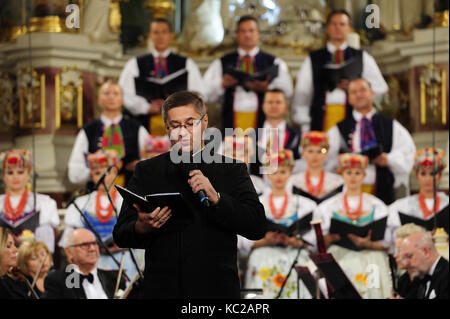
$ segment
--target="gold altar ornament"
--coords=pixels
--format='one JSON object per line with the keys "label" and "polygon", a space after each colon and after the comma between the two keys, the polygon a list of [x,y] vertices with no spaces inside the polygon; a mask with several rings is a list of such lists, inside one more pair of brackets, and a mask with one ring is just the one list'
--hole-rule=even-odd
{"label": "gold altar ornament", "polygon": [[441,122],[444,126],[447,122],[447,101],[446,93],[447,79],[446,70],[441,69],[429,63],[422,72],[420,76],[420,124],[424,126],[427,122],[427,104],[433,115],[438,115],[438,106],[441,105]]}
{"label": "gold altar ornament", "polygon": [[60,129],[62,124],[67,124],[72,126],[76,125],[79,130],[83,125],[83,77],[82,72],[78,70],[76,66],[70,66],[62,69],[60,74],[55,74],[55,123],[56,129]]}
{"label": "gold altar ornament", "polygon": [[159,18],[166,18],[168,14],[169,14],[175,10],[175,5],[172,1],[168,0],[148,0],[144,5],[147,10],[151,13],[154,19]]}
{"label": "gold altar ornament", "polygon": [[38,75],[38,74],[34,69],[30,71],[30,67],[23,67],[17,74],[18,91],[20,111],[19,118],[19,124],[21,128],[31,128],[34,123],[34,127],[44,129],[46,124],[45,119],[45,74]]}

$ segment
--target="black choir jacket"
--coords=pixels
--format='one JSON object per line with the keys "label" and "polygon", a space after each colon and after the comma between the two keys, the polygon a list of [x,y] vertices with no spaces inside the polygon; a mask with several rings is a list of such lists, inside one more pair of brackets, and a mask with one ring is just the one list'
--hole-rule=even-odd
{"label": "black choir jacket", "polygon": [[[49,273],[45,279],[44,284],[45,291],[42,296],[42,299],[86,299],[86,295],[80,279],[80,287],[76,288],[77,287],[71,288],[67,287],[66,282],[67,277],[72,273],[61,270],[56,270]],[[105,270],[97,268],[97,274],[104,291],[109,299],[113,299],[118,273],[118,271],[109,270]],[[125,290],[125,281],[122,276],[119,286],[120,289]]]}
{"label": "black choir jacket", "polygon": [[[205,207],[199,201],[198,195],[193,193],[188,183],[188,173],[182,168],[184,164],[175,164],[171,161],[169,152],[139,163],[128,186],[130,190],[142,195],[167,192],[180,192],[184,197],[186,203],[184,211],[172,212],[172,218],[161,228],[146,234],[136,234],[135,227],[138,212],[124,202],[113,233],[114,240],[119,247],[145,248],[144,298],[172,299],[187,298],[217,298],[240,298],[240,287],[237,266],[237,233],[253,241],[264,237],[266,230],[266,221],[264,207],[260,202],[248,174],[246,165],[241,162],[227,163],[201,163],[196,166],[210,181],[215,190],[220,193],[220,200],[217,206]],[[215,160],[225,161],[225,156],[215,154]]]}

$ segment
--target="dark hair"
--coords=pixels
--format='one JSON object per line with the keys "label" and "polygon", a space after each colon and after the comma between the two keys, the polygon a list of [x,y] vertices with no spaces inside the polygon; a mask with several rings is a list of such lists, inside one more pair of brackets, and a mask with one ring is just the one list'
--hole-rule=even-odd
{"label": "dark hair", "polygon": [[237,23],[237,27],[236,30],[238,30],[241,23],[243,23],[249,21],[254,21],[257,25],[259,30],[259,26],[258,21],[255,17],[248,15],[247,15],[240,17],[240,18]]}
{"label": "dark hair", "polygon": [[171,31],[172,33],[172,26],[171,24],[167,19],[163,18],[157,18],[152,20],[151,19],[149,31],[151,30],[151,24],[154,23],[164,23],[168,25],[170,33]]}
{"label": "dark hair", "polygon": [[194,92],[188,91],[180,91],[170,95],[164,102],[162,108],[162,114],[164,123],[167,123],[167,114],[169,110],[176,107],[189,105],[193,105],[198,113],[202,115],[206,114],[206,108],[202,98],[199,94]]}
{"label": "dark hair", "polygon": [[265,94],[270,93],[280,93],[284,95],[282,96],[285,96],[285,92],[281,89],[277,88],[272,88],[274,89],[270,89],[265,92]]}
{"label": "dark hair", "polygon": [[337,15],[342,14],[347,16],[349,20],[349,24],[351,24],[351,21],[352,19],[350,15],[346,10],[342,9],[338,9],[330,12],[327,18],[326,23],[327,27],[330,22],[331,18],[335,15]]}

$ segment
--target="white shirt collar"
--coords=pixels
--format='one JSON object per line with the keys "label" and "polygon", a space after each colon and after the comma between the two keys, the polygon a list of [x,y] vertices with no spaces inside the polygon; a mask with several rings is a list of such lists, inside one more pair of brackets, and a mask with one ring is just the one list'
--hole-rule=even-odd
{"label": "white shirt collar", "polygon": [[[337,49],[334,45],[329,42],[327,42],[327,49],[330,53],[334,53]],[[349,45],[345,42],[346,43],[342,44],[340,48],[341,50],[345,50],[348,46]]]}
{"label": "white shirt collar", "polygon": [[431,277],[432,276],[438,263],[441,258],[441,256],[438,256],[438,259],[437,257],[434,263],[430,269],[428,273]]}
{"label": "white shirt collar", "polygon": [[[286,122],[285,120],[281,122],[277,127],[280,131],[285,131],[286,129]],[[268,121],[265,121],[264,124],[263,128],[271,128],[270,123],[269,125]]]}
{"label": "white shirt collar", "polygon": [[248,52],[239,47],[237,51],[240,56],[250,55],[248,56],[252,57],[256,56],[259,52],[260,51],[259,47],[256,47],[249,51]]}
{"label": "white shirt collar", "polygon": [[[354,110],[353,109],[352,114],[356,122],[360,122],[362,120],[363,116],[362,114]],[[376,114],[376,110],[374,107],[370,112],[365,115],[365,117],[369,120],[371,120],[374,114]]]}
{"label": "white shirt collar", "polygon": [[107,127],[112,125],[113,124],[119,124],[123,117],[121,113],[120,115],[115,118],[116,119],[111,120],[103,115],[100,116],[100,119],[105,126]]}
{"label": "white shirt collar", "polygon": [[[169,48],[167,49],[162,53],[162,57],[167,58],[167,56],[171,53],[171,49]],[[160,55],[158,51],[154,50],[151,51],[153,52],[151,52],[153,56],[153,57],[157,58],[161,56]]]}

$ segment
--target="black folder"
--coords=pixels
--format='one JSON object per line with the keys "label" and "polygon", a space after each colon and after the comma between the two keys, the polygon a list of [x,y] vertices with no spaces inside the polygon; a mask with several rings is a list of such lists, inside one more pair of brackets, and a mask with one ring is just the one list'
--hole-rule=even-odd
{"label": "black folder", "polygon": [[362,297],[339,265],[334,258],[331,253],[326,253],[320,254],[310,254],[310,258],[315,264],[319,270],[322,276],[326,278],[326,279],[333,288],[333,293],[332,297],[335,299],[362,299]]}
{"label": "black folder", "polygon": [[293,193],[310,199],[314,201],[318,204],[336,195],[341,192],[342,192],[343,188],[343,184],[335,189],[324,195],[320,197],[316,197],[299,188],[293,186]]}
{"label": "black folder", "polygon": [[368,160],[372,160],[374,159],[383,153],[383,149],[381,144],[376,144],[375,146],[365,149],[361,151],[361,154],[366,156],[370,159]]}
{"label": "black folder", "polygon": [[301,235],[305,233],[311,229],[311,225],[310,222],[312,221],[312,217],[313,213],[311,212],[310,212],[302,218],[294,222],[289,226],[286,226],[275,223],[269,220],[267,220],[267,230],[270,231],[276,231],[284,233],[288,235],[289,236],[293,236],[293,235],[298,233]]}
{"label": "black folder", "polygon": [[250,75],[234,68],[226,68],[223,74],[228,74],[238,80],[238,85],[242,86],[247,92],[250,89],[244,84],[248,81],[264,81],[268,79],[270,83],[274,78],[278,76],[278,65],[273,65],[261,72],[257,72],[256,74]]}
{"label": "black folder", "polygon": [[162,79],[154,78],[145,78],[139,77],[135,78],[135,86],[136,94],[145,98],[150,102],[155,99],[165,99],[171,94],[179,91],[183,91],[187,90],[187,86],[188,74],[186,69],[183,69],[168,75]]}
{"label": "black folder", "polygon": [[183,197],[181,193],[164,193],[147,195],[143,197],[133,192],[118,185],[114,185],[119,192],[123,199],[129,206],[133,206],[133,204],[137,204],[145,212],[150,213],[158,207],[162,208],[168,206],[172,211],[172,216],[175,217],[182,214],[182,212],[186,210],[186,204]]}
{"label": "black folder", "polygon": [[360,66],[357,62],[357,60],[353,58],[354,59],[350,59],[343,64],[339,65],[330,64],[326,64],[322,67],[325,69],[325,73],[327,78],[328,88],[330,91],[334,90],[337,86],[341,79],[352,79],[358,76],[360,70]]}
{"label": "black folder", "polygon": [[[434,229],[435,224],[434,217],[429,219],[430,220],[425,220],[404,214],[404,213],[399,212],[400,221],[402,225],[409,223],[413,223],[423,227],[430,231]],[[449,205],[448,205],[436,213],[436,226],[439,228],[444,228],[447,233],[449,233]]]}
{"label": "black folder", "polygon": [[371,239],[373,241],[379,241],[384,239],[385,232],[387,220],[387,216],[381,219],[368,224],[363,226],[359,226],[346,222],[341,221],[334,218],[331,219],[331,223],[329,233],[334,234],[339,234],[341,238],[339,241],[335,242],[335,244],[343,247],[349,249],[359,251],[364,249],[356,246],[353,242],[347,235],[350,234],[354,234],[360,237],[364,237],[367,236],[369,230],[372,230]]}

